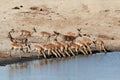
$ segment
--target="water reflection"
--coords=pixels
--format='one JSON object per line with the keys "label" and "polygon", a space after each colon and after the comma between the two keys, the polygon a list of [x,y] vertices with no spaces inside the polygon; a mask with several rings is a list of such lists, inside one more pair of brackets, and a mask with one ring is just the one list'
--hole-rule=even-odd
{"label": "water reflection", "polygon": [[0,67],[0,70],[4,70],[0,73],[1,75],[3,72],[4,76],[2,77],[0,77],[0,80],[44,80],[79,80],[93,80],[91,79],[100,80],[112,80],[116,79],[119,80],[120,76],[119,77],[120,71],[120,54],[119,52],[115,52],[113,53],[109,53],[105,55],[104,53],[96,54],[89,56],[85,57],[81,56],[67,58],[57,59],[39,60],[32,61],[21,63],[20,63],[9,65],[3,68],[4,67]]}

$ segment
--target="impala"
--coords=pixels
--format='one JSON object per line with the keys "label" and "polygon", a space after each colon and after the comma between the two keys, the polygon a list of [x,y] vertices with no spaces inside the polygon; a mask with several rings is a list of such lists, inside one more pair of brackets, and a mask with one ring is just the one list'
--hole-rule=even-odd
{"label": "impala", "polygon": [[[11,51],[13,50],[17,51],[15,50],[19,50],[23,52],[24,54],[25,52],[24,50],[25,48],[27,53],[29,48],[30,50],[30,46],[29,45],[27,46],[21,44],[15,43],[17,42],[12,42],[11,44],[10,55],[11,57]],[[21,56],[20,57],[21,59]]]}
{"label": "impala", "polygon": [[65,50],[64,52],[65,48],[64,44],[63,46],[59,41],[56,40],[58,39],[54,39],[54,41],[52,41],[52,45],[53,43],[57,48],[58,52],[64,57],[66,57],[65,52],[64,54]]}
{"label": "impala", "polygon": [[[83,50],[85,53],[88,54],[88,51],[91,51],[87,49],[88,44],[87,46],[85,42],[83,42],[80,40],[75,41],[76,44],[78,44],[80,47],[83,48]],[[88,51],[87,51],[88,50]]]}
{"label": "impala", "polygon": [[105,46],[103,40],[102,40],[99,38],[94,38],[94,41],[95,45],[98,45],[100,49],[100,53],[102,50],[103,49],[105,53],[107,52],[105,48]]}
{"label": "impala", "polygon": [[36,50],[37,50],[39,54],[38,53],[38,57],[39,59],[39,55],[42,54],[46,60],[46,54],[45,56],[44,48],[42,46],[38,45],[34,45],[31,50],[31,51]]}
{"label": "impala", "polygon": [[44,38],[46,38],[48,43],[49,41],[50,43],[50,38],[55,35],[45,31],[41,31],[40,33],[41,39]]}
{"label": "impala", "polygon": [[54,33],[56,36],[60,36],[64,42],[67,41],[73,41],[81,35],[79,34],[75,36],[69,35],[65,35],[58,32],[54,31]]}
{"label": "impala", "polygon": [[80,33],[81,29],[77,29],[79,33],[81,36],[81,41],[80,39],[81,43],[85,43],[84,44],[90,53],[91,55],[92,53],[92,51],[90,46],[93,42],[94,44],[92,37],[91,39],[90,35],[84,34],[86,35],[82,35],[80,34],[81,32]]}
{"label": "impala", "polygon": [[[83,48],[74,42],[71,42],[69,45],[71,46],[69,47],[76,50],[74,51],[78,54],[79,51],[83,53],[85,56],[86,54],[83,50]],[[75,56],[74,54],[73,56]],[[71,52],[72,52],[72,51],[71,50]]]}
{"label": "impala", "polygon": [[27,45],[28,39],[26,38],[13,38],[11,34],[11,30],[8,34],[8,37],[12,43],[13,42],[25,43],[25,45]]}
{"label": "impala", "polygon": [[47,51],[47,53],[50,57],[53,53],[58,59],[58,55],[56,54],[58,54],[55,50],[55,46],[54,45],[50,43],[51,44],[43,45],[44,51]]}
{"label": "impala", "polygon": [[24,36],[30,36],[35,32],[37,32],[35,28],[33,28],[33,32],[26,30],[20,30],[20,31],[21,34],[19,35]]}
{"label": "impala", "polygon": [[[69,56],[71,55],[68,53],[71,52],[69,46],[70,48],[69,44],[62,41],[60,41],[61,45],[63,45],[64,49],[64,52]],[[74,53],[70,53],[73,54],[74,56]],[[69,51],[70,52],[68,52],[68,51]]]}

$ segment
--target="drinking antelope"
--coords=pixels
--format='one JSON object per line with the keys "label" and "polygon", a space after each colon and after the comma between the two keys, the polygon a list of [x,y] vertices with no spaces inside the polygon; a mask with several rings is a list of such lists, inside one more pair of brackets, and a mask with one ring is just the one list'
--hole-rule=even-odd
{"label": "drinking antelope", "polygon": [[36,50],[38,51],[38,57],[39,59],[39,55],[42,54],[46,60],[46,58],[47,58],[45,54],[44,49],[42,46],[38,45],[34,45],[31,50],[31,51]]}
{"label": "drinking antelope", "polygon": [[[64,47],[64,51],[68,56],[70,56],[69,52],[72,52],[70,51],[70,47],[68,43],[65,43],[66,42],[60,41],[61,44]],[[70,53],[74,55],[74,53]],[[69,52],[68,51],[69,51]]]}
{"label": "drinking antelope", "polygon": [[[88,48],[87,47],[88,45],[87,46],[86,43],[80,40],[75,41],[76,44],[78,44],[80,47],[83,48],[83,50],[86,54],[88,54],[88,51],[90,51],[90,50],[88,50]],[[88,51],[87,51],[88,50]]]}
{"label": "drinking antelope", "polygon": [[79,33],[80,35],[81,41],[80,39],[81,43],[83,43],[84,44],[90,53],[91,55],[92,53],[92,51],[90,45],[92,45],[93,41],[93,39],[89,36],[91,35],[84,34],[86,35],[82,35],[80,34],[81,32],[80,33],[81,29],[77,29]]}
{"label": "drinking antelope", "polygon": [[107,52],[105,48],[105,46],[103,40],[102,40],[99,38],[94,38],[94,41],[95,45],[98,45],[101,53],[102,50],[102,48],[105,53]]}
{"label": "drinking antelope", "polygon": [[64,57],[66,57],[65,52],[64,54],[64,49],[65,49],[64,45],[63,45],[58,41],[56,40],[58,39],[54,39],[54,41],[52,41],[52,45],[53,43],[57,48],[58,52]]}
{"label": "drinking antelope", "polygon": [[[72,42],[69,44],[71,49],[73,50],[73,48],[78,55],[78,53],[79,51],[83,53],[84,55],[88,55],[83,51],[83,48],[79,45],[74,42]],[[73,53],[72,50],[71,52]],[[73,56],[75,56],[74,54]]]}
{"label": "drinking antelope", "polygon": [[50,43],[46,45],[43,45],[44,51],[47,51],[47,53],[50,57],[52,54],[55,55],[58,59],[58,55],[56,54],[58,54],[56,50],[54,45]]}

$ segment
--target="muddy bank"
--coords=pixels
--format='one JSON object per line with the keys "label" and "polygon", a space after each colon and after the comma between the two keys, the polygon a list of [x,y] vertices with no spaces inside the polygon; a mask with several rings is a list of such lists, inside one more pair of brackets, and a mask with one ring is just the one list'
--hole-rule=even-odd
{"label": "muddy bank", "polygon": [[[0,66],[4,66],[10,64],[22,62],[35,60],[35,59],[43,59],[43,57],[41,56],[38,58],[38,56],[36,55],[28,54],[26,53],[25,55],[24,53],[20,59],[19,55],[12,55],[12,57],[8,55],[10,54],[1,53],[2,55],[0,58]],[[4,55],[7,55],[5,58]],[[27,57],[26,55],[27,54]],[[31,55],[32,55],[32,56],[31,57]]]}

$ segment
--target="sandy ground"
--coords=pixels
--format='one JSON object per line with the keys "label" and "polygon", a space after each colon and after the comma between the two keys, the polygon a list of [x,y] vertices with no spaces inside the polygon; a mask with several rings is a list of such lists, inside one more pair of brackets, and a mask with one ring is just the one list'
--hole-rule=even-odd
{"label": "sandy ground", "polygon": [[[76,32],[77,27],[78,28],[82,28],[82,33],[91,34],[95,36],[102,35],[103,35],[107,36],[107,40],[113,38],[114,38],[115,41],[112,40],[112,42],[106,41],[107,42],[111,44],[112,43],[113,43],[112,46],[116,45],[116,42],[119,46],[120,32],[120,4],[120,0],[103,0],[105,1],[99,0],[10,0],[1,0],[0,3],[0,49],[1,51],[5,51],[10,49],[10,42],[8,38],[7,37],[8,33],[11,29],[15,29],[18,35],[21,29],[25,29],[31,31],[34,26],[37,30],[37,33],[32,35],[38,35],[39,37],[39,32],[42,31],[47,31],[52,33],[54,30],[58,31],[62,33],[70,32]],[[15,7],[17,8],[19,9],[15,9]]]}

